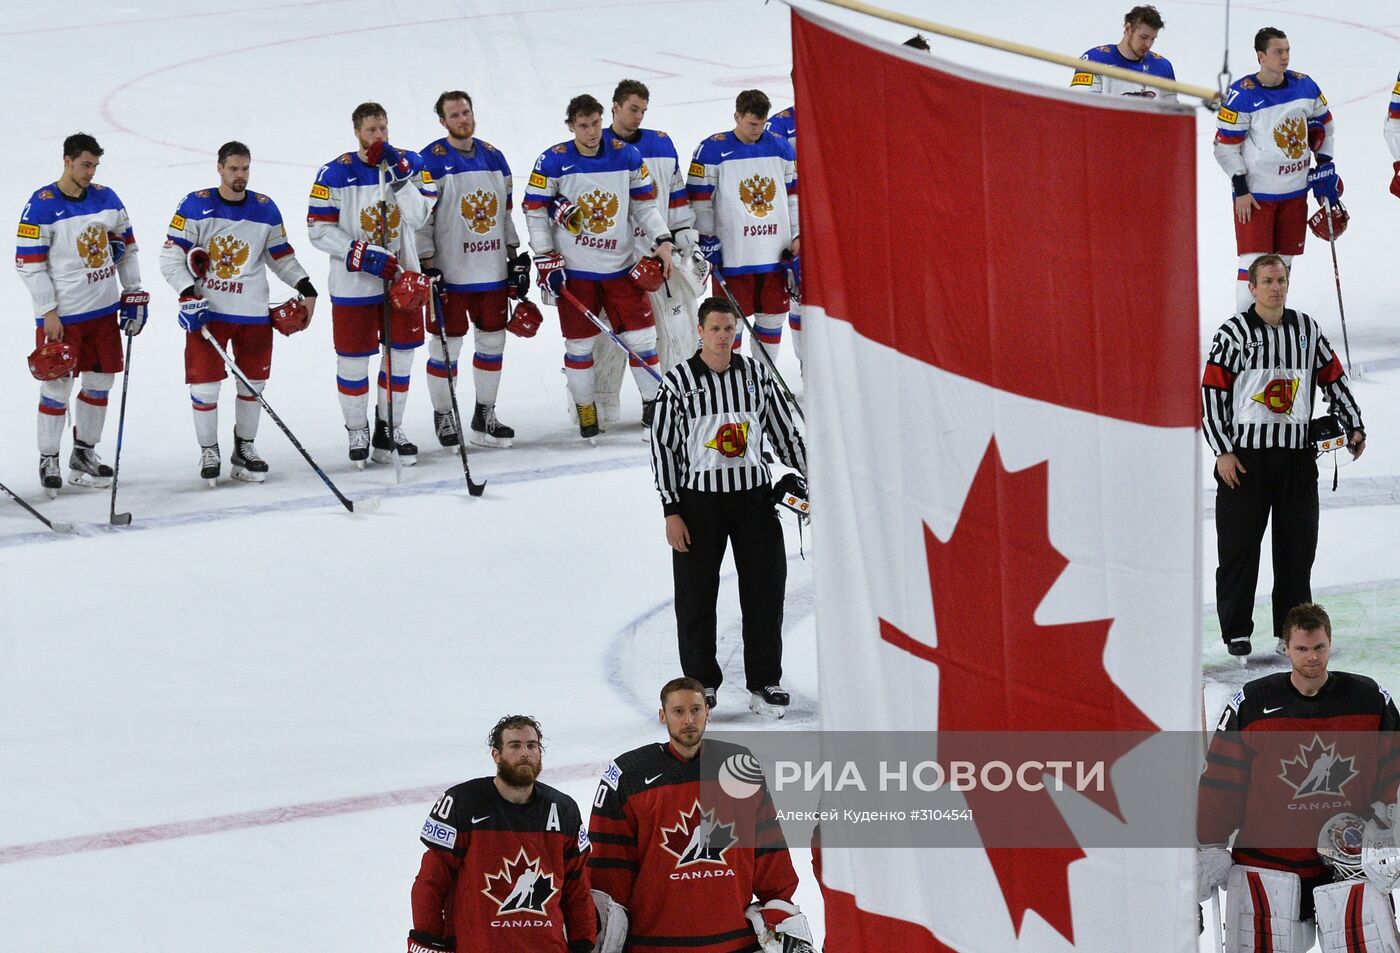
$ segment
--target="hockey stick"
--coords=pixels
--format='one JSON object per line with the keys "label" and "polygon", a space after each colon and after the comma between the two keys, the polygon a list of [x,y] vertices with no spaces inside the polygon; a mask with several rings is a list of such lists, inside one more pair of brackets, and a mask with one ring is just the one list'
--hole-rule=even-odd
{"label": "hockey stick", "polygon": [[447,380],[451,403],[451,408],[458,439],[458,449],[469,494],[474,497],[482,496],[486,483],[476,483],[472,479],[465,445],[466,441],[459,404],[456,393],[456,367],[449,350],[437,287],[435,285],[430,291],[430,305],[437,328],[437,335],[447,366]]}
{"label": "hockey stick", "polygon": [[43,515],[4,484],[0,482],[0,490],[9,496],[16,503],[54,532],[62,534],[77,534],[77,528],[71,523],[52,521]]}
{"label": "hockey stick", "polygon": [[[395,432],[394,411],[393,349],[390,292],[390,280],[382,275],[383,299],[381,303],[381,331],[384,349],[383,370],[386,378],[388,419],[385,424],[390,446],[396,484],[402,481],[402,465]],[[378,203],[380,215],[379,231],[380,247],[388,251],[388,203],[385,195],[387,160],[381,160],[378,171],[380,197]]]}
{"label": "hockey stick", "polygon": [[587,317],[589,321],[605,333],[639,365],[645,369],[658,383],[662,383],[662,377],[656,370],[645,362],[612,328],[609,323],[605,322],[585,306],[565,285],[561,290],[561,295],[568,300]]}
{"label": "hockey stick", "polygon": [[122,446],[123,442],[125,414],[127,403],[127,392],[134,335],[128,333],[126,342],[122,392],[120,404],[119,419],[111,489],[109,523],[115,526],[127,526],[132,522],[131,512],[117,513],[116,502]]}
{"label": "hockey stick", "polygon": [[348,511],[354,513],[374,512],[381,504],[378,496],[354,502],[342,493],[299,441],[257,388],[253,387],[250,381],[219,344],[207,327],[201,327],[199,333],[215,351],[226,366],[249,393],[253,395],[325,484]]}
{"label": "hockey stick", "polygon": [[[1332,207],[1329,199],[1323,198],[1323,204],[1326,212],[1328,225],[1328,237],[1334,269],[1334,276],[1338,300],[1340,321],[1343,335],[1347,371],[1354,370],[1350,356],[1339,271],[1332,217]],[[1355,369],[1357,380],[1361,377],[1361,369]]]}
{"label": "hockey stick", "polygon": [[728,300],[738,313],[743,323],[757,345],[759,352],[776,378],[785,395],[805,424],[805,414],[777,367],[765,344],[757,333],[755,327],[730,290],[720,268],[712,266],[712,273]]}

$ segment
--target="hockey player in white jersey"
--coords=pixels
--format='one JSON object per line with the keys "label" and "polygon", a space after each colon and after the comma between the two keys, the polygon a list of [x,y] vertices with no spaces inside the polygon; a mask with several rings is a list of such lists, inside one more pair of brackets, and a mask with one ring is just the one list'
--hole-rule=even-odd
{"label": "hockey player in white jersey", "polygon": [[[569,101],[565,119],[574,139],[554,145],[537,159],[525,192],[524,205],[540,285],[545,294],[557,300],[565,347],[565,374],[576,408],[580,435],[589,440],[599,433],[594,387],[592,339],[601,332],[568,297],[572,296],[596,316],[606,315],[614,331],[639,358],[631,360],[633,376],[643,399],[643,422],[649,424],[659,383],[647,370],[657,366],[655,321],[642,284],[670,279],[673,240],[653,201],[656,191],[640,151],[619,139],[603,143],[603,106],[586,93]],[[638,262],[634,229],[640,229],[649,240],[651,255]]]}
{"label": "hockey player in white jersey", "polygon": [[1142,5],[1131,8],[1124,17],[1122,38],[1115,44],[1103,44],[1087,51],[1079,57],[1090,65],[1073,74],[1070,85],[1073,90],[1115,96],[1129,96],[1177,102],[1176,94],[1139,83],[1130,82],[1092,72],[1093,64],[1112,66],[1163,79],[1175,80],[1174,70],[1168,59],[1151,49],[1165,22],[1154,6]]}
{"label": "hockey player in white jersey", "polygon": [[438,96],[434,109],[447,135],[428,144],[422,151],[424,170],[438,190],[438,201],[427,226],[418,233],[418,250],[425,273],[438,277],[447,345],[445,354],[436,334],[429,335],[428,388],[433,407],[434,427],[441,446],[456,447],[460,438],[453,425],[448,376],[456,377],[458,360],[469,325],[475,326],[472,372],[476,401],[468,438],[473,444],[490,447],[510,447],[516,432],[497,419],[495,410],[506,337],[508,296],[524,302],[529,288],[529,256],[518,252],[519,241],[513,219],[513,186],[511,170],[503,154],[492,144],[474,136],[476,125],[472,100],[466,91],[450,90]]}
{"label": "hockey player in white jersey", "polygon": [[1389,187],[1391,193],[1400,199],[1400,74],[1397,74],[1396,83],[1392,90],[1384,130],[1385,139],[1393,160],[1393,168],[1394,174]]}
{"label": "hockey player in white jersey", "polygon": [[[403,465],[416,464],[417,447],[406,438],[402,426],[414,352],[423,342],[427,288],[419,273],[404,271],[399,262],[418,262],[414,232],[427,222],[437,192],[425,177],[419,154],[395,148],[388,141],[388,115],[380,104],[366,101],[351,113],[359,150],[340,155],[321,168],[312,187],[308,211],[308,231],[314,246],[330,255],[329,280],[339,396],[349,441],[349,458],[362,467],[373,442],[373,460],[388,463],[395,448]],[[375,431],[372,439],[367,418],[369,360],[378,352],[381,356]],[[385,299],[384,282],[390,282],[390,341],[382,340],[382,309]],[[394,392],[392,421],[386,421],[389,387]],[[387,179],[388,188],[381,189],[381,175]]]}
{"label": "hockey player in white jersey", "polygon": [[37,345],[63,340],[77,363],[71,375],[41,382],[37,425],[41,483],[50,498],[63,486],[58,456],[73,378],[81,373],[82,385],[73,410],[73,446],[69,459],[69,483],[80,486],[109,487],[113,470],[101,461],[95,448],[102,436],[110,390],[124,363],[120,332],[139,334],[146,320],[148,295],[142,291],[136,243],[127,211],[114,191],[92,181],[104,151],[92,136],[80,133],[65,138],[63,149],[64,172],[58,181],[35,190],[19,216],[16,266],[33,302]]}
{"label": "hockey player in white jersey", "polygon": [[[605,147],[618,139],[639,149],[656,187],[656,206],[676,241],[675,272],[659,289],[648,293],[656,322],[659,369],[662,374],[694,354],[699,344],[696,333],[698,296],[705,292],[707,265],[695,252],[694,215],[690,208],[674,142],[665,132],[641,127],[649,105],[649,89],[639,81],[624,78],[614,90],[611,108],[611,124],[602,132]],[[604,424],[619,419],[619,393],[627,356],[610,339],[601,335],[594,341],[595,387],[598,412]],[[635,227],[638,257],[649,254],[650,239]]]}
{"label": "hockey player in white jersey", "polygon": [[260,395],[270,375],[274,325],[269,306],[268,268],[297,293],[288,311],[294,317],[278,327],[285,335],[304,328],[314,313],[317,293],[288,240],[280,210],[268,196],[247,189],[252,158],[248,146],[232,140],[219,147],[217,165],[219,186],[186,194],[170,222],[160,260],[162,275],[180,297],[179,323],[186,330],[185,365],[200,453],[200,478],[213,482],[220,474],[221,458],[218,440],[218,399],[227,371],[221,358],[200,333],[204,327],[232,357],[255,390],[247,391],[240,382],[236,387],[234,447],[230,460],[232,477],[249,482],[263,483],[269,468],[254,445],[261,416]]}
{"label": "hockey player in white jersey", "polygon": [[[1217,116],[1214,156],[1233,184],[1237,262],[1237,310],[1244,311],[1254,302],[1248,286],[1248,270],[1253,261],[1264,254],[1279,254],[1290,268],[1293,258],[1303,252],[1308,224],[1307,193],[1311,189],[1320,206],[1325,201],[1341,215],[1341,183],[1333,162],[1333,119],[1325,97],[1311,77],[1288,69],[1291,51],[1288,39],[1281,30],[1267,26],[1256,33],[1254,44],[1260,70],[1233,83]],[[1310,149],[1318,164],[1310,172]]]}
{"label": "hockey player in white jersey", "polygon": [[[721,272],[744,314],[751,317],[758,340],[751,343],[751,354],[757,359],[761,343],[771,358],[776,358],[790,304],[784,260],[799,254],[797,180],[794,150],[788,141],[764,129],[771,106],[767,95],[756,89],[742,91],[736,99],[735,129],[710,136],[696,148],[688,173],[688,189],[704,256]],[[723,294],[716,282],[715,294]]]}

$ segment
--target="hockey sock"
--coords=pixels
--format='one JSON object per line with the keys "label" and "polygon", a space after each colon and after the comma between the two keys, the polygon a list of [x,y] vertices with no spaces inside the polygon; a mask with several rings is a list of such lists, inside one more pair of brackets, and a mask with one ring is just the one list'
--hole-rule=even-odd
{"label": "hockey sock", "polygon": [[369,355],[346,356],[337,354],[337,383],[340,403],[346,428],[354,430],[368,427],[367,410],[369,384],[368,377]]}
{"label": "hockey sock", "polygon": [[784,314],[766,314],[760,313],[753,316],[755,338],[750,347],[751,356],[757,360],[762,360],[758,352],[760,341],[767,352],[768,356],[776,362],[781,344],[783,326],[789,317]]}
{"label": "hockey sock", "polygon": [[647,370],[647,366],[655,370],[660,363],[656,350],[656,329],[652,327],[638,330],[624,331],[621,337],[627,344],[643,361],[639,362],[629,355],[629,362],[634,380],[644,401],[653,400],[659,388],[659,384]]}
{"label": "hockey sock", "polygon": [[74,411],[75,434],[77,439],[90,446],[95,446],[101,439],[107,410],[108,396],[115,379],[115,374],[92,372],[83,372],[82,377],[82,387],[75,402]]}
{"label": "hockey sock", "polygon": [[39,452],[46,455],[59,453],[61,440],[73,378],[71,376],[43,382],[40,388],[37,435]]}
{"label": "hockey sock", "polygon": [[[458,374],[458,358],[465,340],[461,337],[447,337],[448,350],[445,356],[438,336],[434,335],[428,338],[427,385],[429,395],[434,411],[438,413],[448,413],[451,409],[451,396],[449,392],[449,363],[453,375]],[[397,354],[395,362],[397,370],[398,359]]]}
{"label": "hockey sock", "polygon": [[201,447],[214,446],[218,441],[218,413],[217,408],[220,390],[220,382],[192,384],[189,388],[193,411],[194,426],[198,442]]}
{"label": "hockey sock", "polygon": [[593,345],[593,338],[565,338],[565,348],[564,365],[568,387],[576,405],[585,405],[593,403],[595,398],[592,349]]}
{"label": "hockey sock", "polygon": [[[392,347],[394,406],[392,426],[402,426],[414,354],[413,347],[404,348]],[[389,367],[387,348],[381,356],[381,368],[378,381],[377,419],[387,419],[388,409],[388,391],[386,385],[386,373]]]}
{"label": "hockey sock", "polygon": [[805,358],[805,342],[802,330],[801,310],[794,305],[788,316],[788,323],[791,333],[791,339],[794,352],[801,365]]}
{"label": "hockey sock", "polygon": [[237,388],[237,400],[235,408],[235,438],[251,441],[256,439],[261,415],[261,405],[254,394],[261,394],[266,384],[265,380],[249,380],[255,390],[251,393],[246,392],[240,381]]}
{"label": "hockey sock", "polygon": [[478,329],[474,333],[473,373],[476,402],[492,406],[496,403],[506,337],[506,330],[492,331],[485,331]]}

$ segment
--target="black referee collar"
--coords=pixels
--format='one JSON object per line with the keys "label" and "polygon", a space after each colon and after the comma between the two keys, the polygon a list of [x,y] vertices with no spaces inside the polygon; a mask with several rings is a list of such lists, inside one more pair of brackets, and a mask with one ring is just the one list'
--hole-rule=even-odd
{"label": "black referee collar", "polygon": [[[1252,328],[1268,328],[1272,327],[1258,315],[1255,304],[1251,304],[1244,314],[1247,324]],[[1279,327],[1290,325],[1297,326],[1298,322],[1297,313],[1294,309],[1285,308]]]}

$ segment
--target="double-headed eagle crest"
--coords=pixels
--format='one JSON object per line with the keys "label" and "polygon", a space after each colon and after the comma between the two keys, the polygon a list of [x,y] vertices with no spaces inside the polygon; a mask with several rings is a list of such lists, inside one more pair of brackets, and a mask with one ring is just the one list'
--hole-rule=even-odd
{"label": "double-headed eagle crest", "polygon": [[1303,156],[1307,148],[1307,137],[1306,122],[1301,116],[1291,115],[1284,118],[1273,130],[1273,134],[1276,145],[1291,159],[1297,159]]}
{"label": "double-headed eagle crest", "polygon": [[94,224],[89,226],[80,233],[76,242],[77,253],[88,268],[93,269],[99,268],[105,264],[109,256],[109,241],[108,234],[104,227],[99,224]]}
{"label": "double-headed eagle crest", "polygon": [[241,273],[241,269],[248,261],[250,250],[246,243],[232,236],[219,236],[209,242],[210,269],[221,279],[233,278]]}
{"label": "double-headed eagle crest", "polygon": [[584,229],[593,234],[604,234],[613,227],[619,208],[619,201],[616,195],[596,188],[591,192],[578,197],[577,204],[581,211]]}
{"label": "double-headed eagle crest", "polygon": [[360,225],[368,241],[379,243],[383,241],[392,241],[398,237],[401,218],[399,209],[397,205],[388,205],[388,225],[386,233],[381,234],[381,228],[383,224],[383,215],[380,203],[361,210],[360,215]]}
{"label": "double-headed eagle crest", "polygon": [[747,210],[756,218],[764,218],[773,211],[777,188],[776,183],[772,178],[756,174],[739,182],[739,195]]}
{"label": "double-headed eagle crest", "polygon": [[460,212],[472,231],[478,234],[487,234],[497,223],[499,201],[496,195],[483,189],[479,189],[461,199]]}

